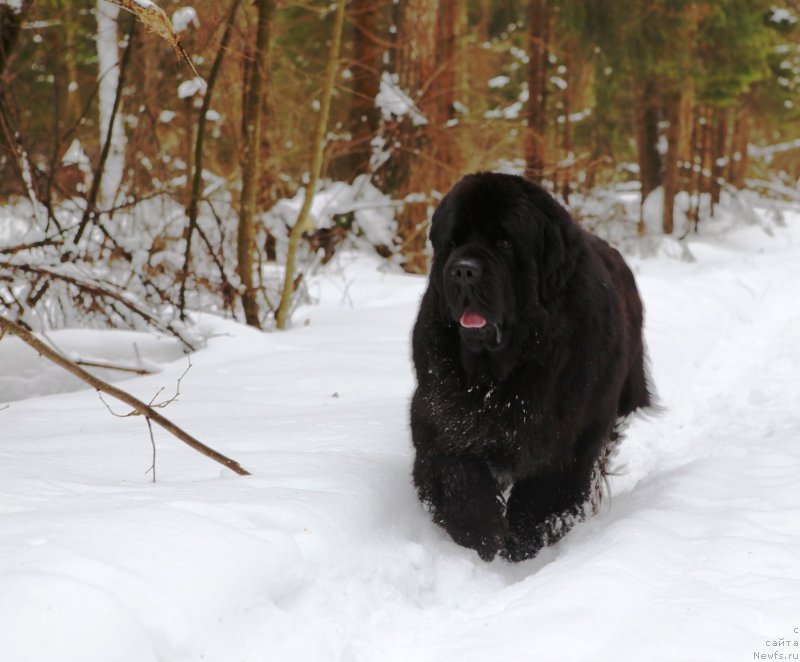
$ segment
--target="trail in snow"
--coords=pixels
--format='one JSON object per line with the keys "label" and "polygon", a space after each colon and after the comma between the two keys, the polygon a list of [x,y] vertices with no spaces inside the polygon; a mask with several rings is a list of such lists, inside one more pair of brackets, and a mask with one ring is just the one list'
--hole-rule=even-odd
{"label": "trail in snow", "polygon": [[[411,452],[406,410],[413,385],[408,339],[424,280],[379,272],[370,259],[341,257],[340,272],[331,271],[317,283],[320,305],[303,309],[291,334],[264,334],[208,317],[201,319],[210,346],[192,357],[193,366],[168,416],[255,473],[238,479],[157,432],[159,483],[149,484],[150,451],[143,420],[112,418],[92,392],[65,393],[12,402],[0,417],[0,659],[13,661],[282,660],[462,660],[511,659],[572,660],[753,660],[755,654],[798,654],[799,647],[776,648],[767,642],[800,640],[800,302],[800,213],[786,213],[787,228],[774,228],[772,237],[754,225],[692,242],[693,264],[662,257],[632,260],[647,309],[646,338],[663,412],[632,421],[620,450],[610,500],[597,516],[579,525],[561,542],[525,564],[484,563],[433,525],[419,505],[410,482]],[[129,380],[123,386],[144,398],[173,383],[186,367],[167,347],[145,345],[144,356],[163,370],[157,375]],[[88,344],[81,331],[53,334],[67,351],[91,346],[110,359],[133,340],[112,334]],[[16,346],[14,372],[42,364]],[[0,342],[0,393],[12,387],[2,346]]]}

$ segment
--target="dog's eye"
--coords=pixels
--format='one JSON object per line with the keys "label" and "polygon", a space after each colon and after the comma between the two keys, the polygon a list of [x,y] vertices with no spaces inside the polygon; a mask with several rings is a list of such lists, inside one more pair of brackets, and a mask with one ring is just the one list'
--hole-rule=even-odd
{"label": "dog's eye", "polygon": [[505,251],[512,251],[512,245],[510,241],[506,239],[500,239],[495,242],[498,249]]}

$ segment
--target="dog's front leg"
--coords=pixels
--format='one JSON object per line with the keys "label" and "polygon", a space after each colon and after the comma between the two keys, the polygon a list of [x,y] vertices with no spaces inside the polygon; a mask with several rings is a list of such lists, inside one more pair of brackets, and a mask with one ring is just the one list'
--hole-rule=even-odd
{"label": "dog's front leg", "polygon": [[491,561],[503,545],[507,534],[502,497],[497,483],[486,462],[476,457],[453,456],[437,452],[417,452],[413,475],[420,499],[431,509],[434,521],[444,527],[456,543],[475,550],[484,561]]}

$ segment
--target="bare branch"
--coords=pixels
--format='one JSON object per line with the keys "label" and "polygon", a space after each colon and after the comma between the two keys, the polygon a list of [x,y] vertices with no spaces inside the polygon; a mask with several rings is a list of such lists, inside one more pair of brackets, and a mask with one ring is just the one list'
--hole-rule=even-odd
{"label": "bare branch", "polygon": [[164,408],[177,400],[180,394],[180,388],[182,380],[191,369],[192,365],[190,357],[187,355],[188,364],[187,367],[177,380],[176,389],[175,394],[169,399],[161,403],[153,404],[155,400],[163,390],[163,388],[158,391],[149,404],[151,406],[157,408]]}
{"label": "bare branch", "polygon": [[85,280],[49,269],[28,264],[21,264],[5,261],[0,261],[0,267],[12,271],[25,272],[44,276],[57,280],[63,281],[91,294],[109,299],[120,304],[158,330],[172,335],[179,339],[191,352],[196,348],[170,323],[163,324],[152,314],[121,294],[110,289],[96,282]]}
{"label": "bare branch", "polygon": [[101,183],[105,170],[105,165],[109,155],[113,138],[113,129],[120,105],[131,53],[133,48],[136,25],[133,21],[128,34],[128,41],[119,66],[119,78],[116,92],[109,120],[109,124],[106,134],[106,138],[102,147],[98,163],[94,173],[92,183],[86,199],[86,206],[74,239],[74,244],[78,244],[88,224],[97,217],[96,205]]}
{"label": "bare branch", "polygon": [[[234,24],[234,20],[240,4],[240,0],[233,0],[226,20],[223,35],[209,75],[198,120],[190,201],[187,212],[189,222],[186,234],[186,245],[184,258],[183,275],[180,286],[179,297],[179,307],[181,318],[185,318],[185,294],[191,260],[191,243],[193,231],[199,228],[197,221],[202,175],[203,149],[206,123],[213,89],[219,73],[228,45]],[[211,256],[216,261],[213,251],[209,245]],[[221,264],[219,266],[225,280]]]}
{"label": "bare branch", "polygon": [[124,391],[92,375],[42,342],[20,324],[0,316],[0,327],[11,332],[43,356],[61,367],[99,391],[106,393],[132,407],[135,412],[145,416],[197,451],[240,475],[250,475],[248,471],[241,467],[238,463],[207,446],[173,423],[150,406]]}
{"label": "bare branch", "polygon": [[116,413],[106,401],[103,397],[102,391],[97,391],[98,396],[101,401],[105,406],[111,415],[118,418],[126,418],[131,416],[136,412],[130,412],[126,414],[120,414]]}
{"label": "bare branch", "polygon": [[13,255],[20,252],[48,246],[59,246],[63,244],[63,239],[48,238],[39,241],[17,245],[0,249],[0,254],[8,254]]}
{"label": "bare branch", "polygon": [[104,369],[133,373],[139,375],[149,375],[154,374],[153,372],[144,368],[136,368],[111,364],[102,362],[80,359],[75,361],[75,365]]}

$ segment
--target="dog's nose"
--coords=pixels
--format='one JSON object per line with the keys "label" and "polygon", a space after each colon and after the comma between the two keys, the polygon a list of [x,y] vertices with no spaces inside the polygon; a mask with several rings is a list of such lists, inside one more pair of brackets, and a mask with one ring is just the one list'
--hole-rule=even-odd
{"label": "dog's nose", "polygon": [[454,263],[450,268],[450,275],[453,280],[458,283],[464,285],[472,284],[478,280],[482,272],[481,266],[476,259],[465,258],[461,258]]}

